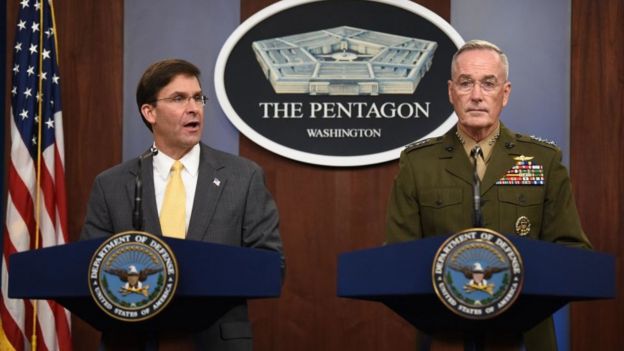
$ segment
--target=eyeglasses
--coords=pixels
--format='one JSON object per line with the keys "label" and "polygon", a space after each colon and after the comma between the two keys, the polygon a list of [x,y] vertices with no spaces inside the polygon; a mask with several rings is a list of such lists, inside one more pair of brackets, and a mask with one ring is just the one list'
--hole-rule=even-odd
{"label": "eyeglasses", "polygon": [[481,81],[477,81],[470,79],[462,79],[460,80],[454,83],[454,84],[460,93],[470,93],[474,88],[478,84],[484,93],[493,93],[501,85],[494,79],[488,79]]}
{"label": "eyeglasses", "polygon": [[184,106],[192,100],[197,104],[203,106],[207,103],[208,97],[204,95],[187,96],[183,95],[176,95],[176,96],[157,99],[152,101],[155,102],[162,101],[166,101],[174,104],[180,106]]}

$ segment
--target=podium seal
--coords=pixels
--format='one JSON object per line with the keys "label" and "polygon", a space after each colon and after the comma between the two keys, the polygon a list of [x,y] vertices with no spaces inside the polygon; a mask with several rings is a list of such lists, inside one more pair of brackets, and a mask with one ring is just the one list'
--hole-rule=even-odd
{"label": "podium seal", "polygon": [[524,268],[521,257],[514,245],[504,236],[494,231],[483,228],[472,228],[457,233],[448,238],[441,246],[434,257],[432,272],[434,290],[443,304],[453,312],[465,318],[472,319],[489,319],[499,315],[511,306],[520,294],[522,288]]}
{"label": "podium seal", "polygon": [[173,298],[178,282],[178,265],[174,254],[170,248],[161,238],[145,232],[137,231],[127,231],[112,236],[103,242],[95,252],[88,268],[88,279],[90,292],[97,305],[110,316],[116,319],[129,322],[137,322],[151,318],[163,310]]}

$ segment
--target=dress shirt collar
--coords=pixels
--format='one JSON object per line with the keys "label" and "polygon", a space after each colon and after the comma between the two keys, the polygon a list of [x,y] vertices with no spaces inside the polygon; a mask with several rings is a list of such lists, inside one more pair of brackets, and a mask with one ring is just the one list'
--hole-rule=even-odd
{"label": "dress shirt collar", "polygon": [[493,147],[500,135],[500,121],[496,128],[487,136],[482,140],[478,142],[473,139],[465,133],[458,127],[456,133],[457,137],[462,145],[463,145],[466,153],[469,157],[471,151],[477,144],[481,147],[483,154],[483,159],[487,162],[489,161],[493,148]]}
{"label": "dress shirt collar", "polygon": [[[185,154],[179,161],[183,164],[184,168],[183,170],[187,171],[191,176],[196,176],[199,167],[200,151],[200,147],[198,142],[187,154]],[[172,166],[175,160],[162,152],[159,152],[153,159],[153,166],[157,174],[163,181],[167,180]]]}

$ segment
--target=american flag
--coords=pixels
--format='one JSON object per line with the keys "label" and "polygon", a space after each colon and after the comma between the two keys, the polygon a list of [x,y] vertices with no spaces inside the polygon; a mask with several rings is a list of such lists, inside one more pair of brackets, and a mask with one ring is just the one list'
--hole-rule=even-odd
{"label": "american flag", "polygon": [[10,129],[11,139],[11,149],[8,167],[8,189],[5,225],[3,235],[2,277],[0,303],[0,350],[71,350],[70,314],[54,301],[9,299],[8,294],[9,275],[8,258],[13,253],[62,244],[68,242],[64,170],[64,154],[60,84],[57,62],[57,50],[52,1],[20,0],[14,51]]}

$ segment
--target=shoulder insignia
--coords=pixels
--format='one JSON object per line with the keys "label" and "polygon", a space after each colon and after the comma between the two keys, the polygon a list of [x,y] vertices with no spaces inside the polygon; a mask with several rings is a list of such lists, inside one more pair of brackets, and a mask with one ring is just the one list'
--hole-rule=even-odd
{"label": "shoulder insignia", "polygon": [[411,143],[406,146],[404,151],[407,152],[427,146],[434,144],[440,141],[444,138],[442,137],[436,137],[432,138],[429,138],[421,140]]}
{"label": "shoulder insignia", "polygon": [[558,150],[559,148],[555,142],[554,141],[535,136],[535,135],[528,136],[520,134],[516,134],[518,140],[529,142],[547,147]]}
{"label": "shoulder insignia", "polygon": [[557,147],[557,146],[555,142],[551,140],[545,139],[532,135],[528,137],[533,140],[538,141],[538,142],[548,144],[552,146]]}

